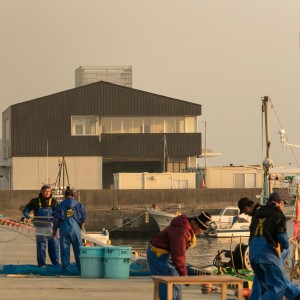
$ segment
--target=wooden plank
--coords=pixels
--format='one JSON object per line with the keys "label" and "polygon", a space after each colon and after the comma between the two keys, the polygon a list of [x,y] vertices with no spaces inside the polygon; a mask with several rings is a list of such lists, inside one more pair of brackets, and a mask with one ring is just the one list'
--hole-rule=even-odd
{"label": "wooden plank", "polygon": [[167,298],[168,300],[172,300],[173,298],[173,282],[172,284],[171,282],[167,284]]}
{"label": "wooden plank", "polygon": [[159,300],[159,282],[158,280],[154,280],[154,298],[152,299],[156,300]]}
{"label": "wooden plank", "polygon": [[200,284],[207,283],[222,284],[221,300],[226,300],[227,294],[227,284],[238,284],[238,299],[241,300],[243,299],[242,295],[243,285],[244,280],[243,279],[230,276],[222,275],[217,276],[205,275],[201,275],[199,276],[151,276],[154,282],[154,300],[157,300],[159,296],[159,292],[158,289],[159,283],[163,283],[167,285],[167,294],[168,300],[172,300],[173,294],[173,284]]}
{"label": "wooden plank", "polygon": [[181,284],[196,283],[201,281],[201,283],[217,283],[215,282],[222,283],[230,283],[234,284],[243,283],[244,281],[243,279],[235,277],[224,275],[217,275],[219,276],[211,275],[200,275],[198,276],[151,276],[152,279],[158,280],[163,283],[171,282]]}
{"label": "wooden plank", "polygon": [[227,296],[227,285],[228,284],[224,283],[222,284],[221,299],[222,300],[226,300]]}

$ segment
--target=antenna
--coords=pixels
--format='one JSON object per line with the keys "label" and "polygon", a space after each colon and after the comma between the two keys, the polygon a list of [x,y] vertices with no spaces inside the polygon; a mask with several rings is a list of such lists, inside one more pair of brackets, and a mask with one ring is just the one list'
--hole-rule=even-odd
{"label": "antenna", "polygon": [[49,155],[49,150],[48,137],[47,139],[46,150],[47,154],[46,152],[47,159],[46,157],[46,182],[50,183],[49,182],[49,159],[48,161]]}

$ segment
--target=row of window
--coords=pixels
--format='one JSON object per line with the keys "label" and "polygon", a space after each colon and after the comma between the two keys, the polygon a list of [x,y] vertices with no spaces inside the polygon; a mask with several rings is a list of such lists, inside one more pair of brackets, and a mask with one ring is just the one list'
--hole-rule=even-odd
{"label": "row of window", "polygon": [[71,116],[71,127],[72,135],[98,135],[102,133],[178,133],[197,132],[197,117],[124,117],[106,117],[100,118],[97,116]]}
{"label": "row of window", "polygon": [[[71,116],[71,131],[72,135],[98,135],[102,133],[190,133],[197,132],[197,117],[110,117],[112,118],[106,117],[100,118],[97,116]],[[10,138],[10,120],[9,118],[5,120],[5,139],[7,142]]]}

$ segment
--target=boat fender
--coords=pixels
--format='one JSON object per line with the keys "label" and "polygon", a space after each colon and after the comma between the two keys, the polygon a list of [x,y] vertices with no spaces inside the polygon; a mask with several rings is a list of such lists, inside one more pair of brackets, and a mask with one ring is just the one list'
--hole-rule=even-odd
{"label": "boat fender", "polygon": [[217,228],[217,226],[216,222],[211,222],[209,225],[209,229],[214,230],[218,229]]}
{"label": "boat fender", "polygon": [[211,222],[209,225],[208,229],[206,230],[204,236],[208,236],[213,235],[215,234],[217,229],[217,225],[216,222]]}
{"label": "boat fender", "polygon": [[202,284],[201,286],[201,290],[203,294],[208,294],[213,293],[211,292],[215,289],[213,285],[211,284],[213,283],[208,283],[206,284]]}

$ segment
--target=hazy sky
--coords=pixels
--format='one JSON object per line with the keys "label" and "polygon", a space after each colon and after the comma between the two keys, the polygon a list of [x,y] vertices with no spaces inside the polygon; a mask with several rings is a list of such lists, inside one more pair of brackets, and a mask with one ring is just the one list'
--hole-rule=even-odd
{"label": "hazy sky", "polygon": [[[300,100],[300,59],[299,42],[300,20],[300,0],[293,0],[225,0],[115,0],[0,0],[1,7],[0,14],[0,86],[1,112],[11,105],[75,87],[74,70],[80,66],[133,65],[133,87],[142,90],[201,104],[203,111],[202,120],[207,122],[207,147],[223,153],[223,157],[207,159],[207,165],[250,164],[261,164],[265,154],[262,149],[261,97],[267,95],[271,98],[279,118],[292,144],[300,144],[299,124]],[[274,112],[270,108],[271,142],[271,157],[277,165],[291,162],[295,168],[300,160],[300,148],[293,148],[297,161],[289,149],[280,145],[278,131],[280,127]]]}

